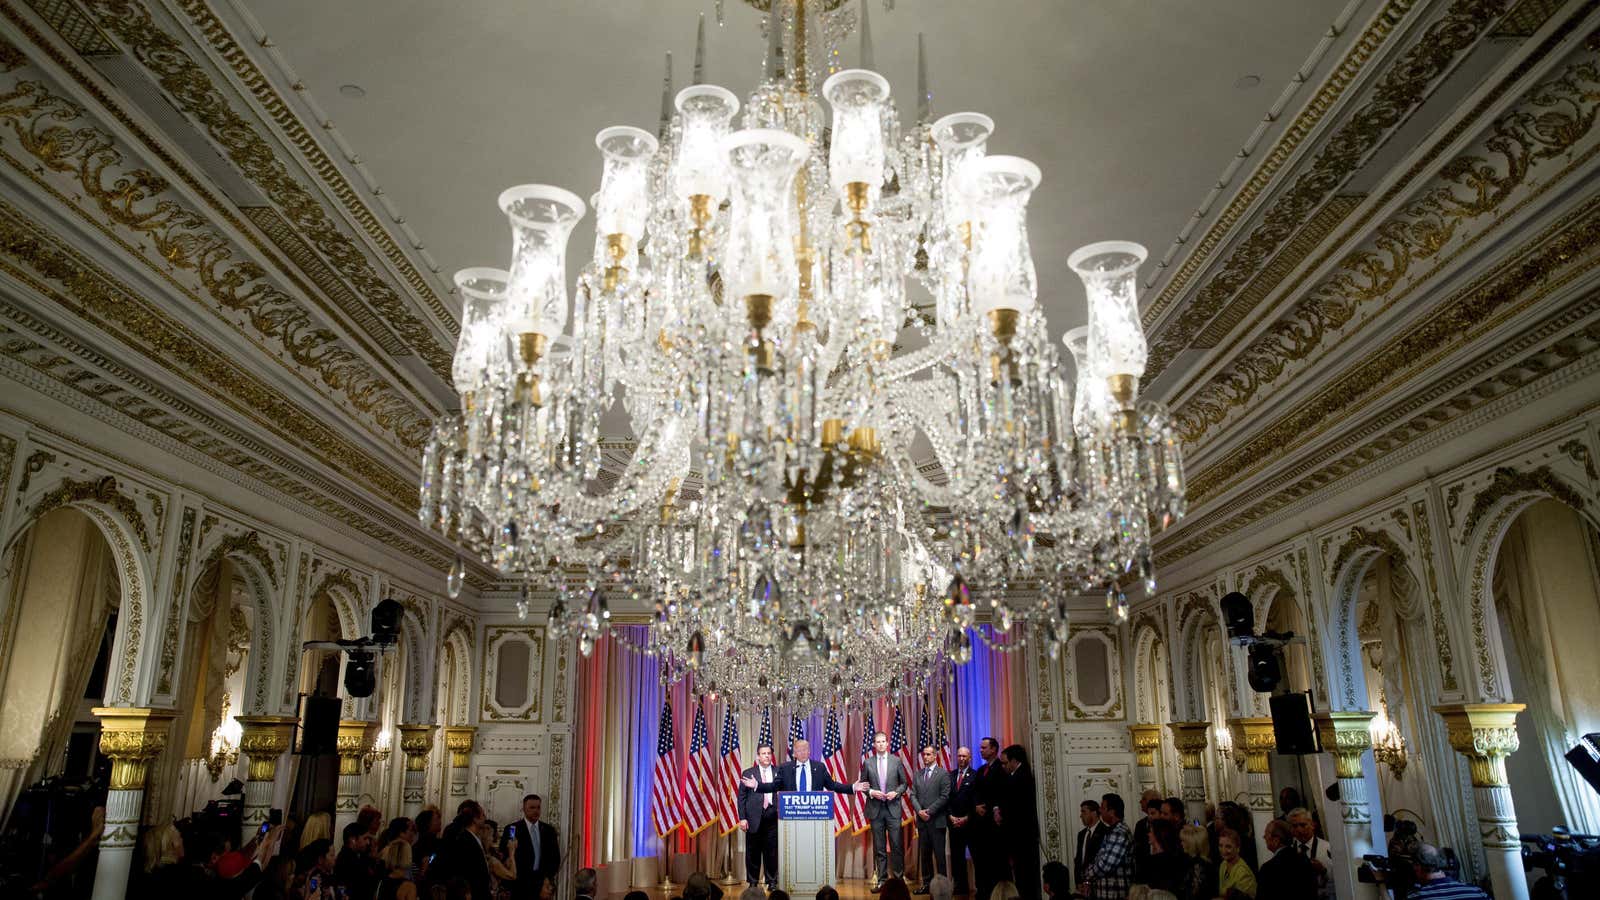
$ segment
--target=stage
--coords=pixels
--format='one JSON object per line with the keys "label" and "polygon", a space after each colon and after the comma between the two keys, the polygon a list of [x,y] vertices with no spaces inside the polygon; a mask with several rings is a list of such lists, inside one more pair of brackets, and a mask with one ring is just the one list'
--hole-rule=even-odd
{"label": "stage", "polygon": [[[842,880],[834,886],[839,893],[841,900],[874,900],[878,895],[870,891],[871,881],[867,879],[857,879],[851,878]],[[631,888],[628,890],[642,890],[654,900],[669,900],[673,897],[681,896],[683,887],[682,883],[674,885],[670,892],[656,887],[644,888]],[[738,895],[747,887],[743,881],[730,885],[714,880],[715,884],[724,891],[724,900],[737,900]],[[605,894],[596,900],[620,900],[628,891]],[[795,896],[792,900],[814,900],[813,895]],[[912,883],[907,885],[914,891],[916,884]]]}

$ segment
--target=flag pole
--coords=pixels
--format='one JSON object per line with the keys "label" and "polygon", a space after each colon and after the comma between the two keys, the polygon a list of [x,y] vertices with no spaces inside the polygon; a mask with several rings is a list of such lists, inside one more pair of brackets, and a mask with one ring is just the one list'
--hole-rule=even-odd
{"label": "flag pole", "polygon": [[670,842],[674,833],[670,833],[661,839],[662,850],[661,877],[657,884],[657,888],[670,894],[676,886],[672,880],[670,868],[672,856]]}
{"label": "flag pole", "polygon": [[720,884],[729,885],[739,884],[742,880],[736,875],[734,862],[735,858],[735,842],[740,832],[736,829],[727,835],[725,863],[725,872],[720,880]]}

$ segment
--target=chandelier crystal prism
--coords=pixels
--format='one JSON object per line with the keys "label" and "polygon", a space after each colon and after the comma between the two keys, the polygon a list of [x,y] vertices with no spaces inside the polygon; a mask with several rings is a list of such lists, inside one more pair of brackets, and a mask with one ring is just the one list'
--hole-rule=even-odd
{"label": "chandelier crystal prism", "polygon": [[970,627],[986,613],[999,628],[1065,641],[1068,598],[1103,590],[1118,616],[1126,617],[1125,584],[1155,588],[1150,535],[1185,512],[1179,445],[1162,405],[1137,398],[1146,352],[1135,292],[1144,249],[1128,242],[1095,243],[1069,257],[1088,294],[1088,325],[1064,334],[1064,352],[1050,340],[1028,233],[1028,205],[1043,176],[1029,160],[986,153],[996,125],[980,112],[931,117],[923,84],[916,123],[903,127],[882,74],[833,67],[848,8],[772,0],[764,78],[743,103],[724,87],[695,83],[665,103],[660,137],[626,125],[600,131],[593,253],[568,292],[567,244],[587,205],[567,190],[539,184],[508,188],[499,199],[512,231],[510,270],[466,269],[455,275],[464,311],[454,374],[462,411],[438,421],[423,460],[419,518],[527,590],[553,593],[552,628],[588,649],[607,631],[612,601],[654,611],[650,650],[665,657],[664,672],[731,694],[831,703],[907,688],[970,656]]}

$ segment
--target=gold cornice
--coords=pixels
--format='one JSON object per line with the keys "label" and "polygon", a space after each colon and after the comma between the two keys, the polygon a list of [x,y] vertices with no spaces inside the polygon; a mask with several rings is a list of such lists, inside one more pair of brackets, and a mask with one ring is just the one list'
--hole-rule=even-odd
{"label": "gold cornice", "polygon": [[[1342,246],[1420,174],[1433,168],[1437,157],[1495,101],[1573,30],[1582,18],[1574,15],[1480,100],[1472,114],[1459,118],[1454,129],[1434,142],[1420,160],[1336,240],[1329,243],[1318,262],[1302,270],[1308,275],[1336,253],[1340,257],[1336,268],[1308,290],[1292,285],[1283,296],[1301,298],[1271,326],[1243,346],[1191,395],[1190,386],[1206,376],[1199,372],[1172,393],[1185,398],[1173,410],[1173,421],[1187,443],[1196,444],[1285,375],[1291,363],[1305,363],[1348,342],[1360,328],[1347,328],[1352,322],[1365,323],[1407,297],[1450,262],[1497,231],[1495,227],[1588,162],[1596,152],[1595,147],[1574,158],[1569,153],[1593,129],[1600,98],[1593,85],[1600,77],[1593,57],[1574,62],[1527,92],[1524,101],[1491,123],[1468,151],[1439,167],[1428,188],[1389,217],[1360,245],[1348,251]],[[1561,171],[1529,177],[1540,161],[1563,161]],[[1463,237],[1458,233],[1467,223],[1482,219],[1487,223],[1478,233]],[[1525,185],[1529,191],[1508,210],[1501,206]],[[1427,272],[1412,271],[1425,262],[1433,265]],[[1503,167],[1485,157],[1504,157]],[[1590,0],[1586,8],[1600,7],[1600,0]]]}
{"label": "gold cornice", "polygon": [[237,716],[237,720],[241,726],[240,751],[247,758],[247,779],[251,781],[275,781],[276,767],[281,756],[289,750],[297,720],[293,717],[267,716]]}
{"label": "gold cornice", "polygon": [[405,767],[408,772],[426,771],[427,757],[432,745],[434,733],[439,726],[428,724],[420,725],[402,724],[397,727],[400,733],[400,748],[405,757]]}
{"label": "gold cornice", "polygon": [[[1264,211],[1257,227],[1241,241],[1185,308],[1152,337],[1146,377],[1153,380],[1257,272],[1288,242],[1339,187],[1367,161],[1368,155],[1428,97],[1437,80],[1458,63],[1505,10],[1509,0],[1455,0],[1445,14],[1435,21],[1384,71],[1366,104],[1351,112],[1326,138],[1321,149]],[[1151,318],[1166,306],[1152,306]]]}
{"label": "gold cornice", "polygon": [[[369,416],[378,436],[411,450],[419,449],[431,426],[433,402],[419,394],[404,397],[395,386],[410,387],[390,368],[386,377],[344,344],[339,336],[318,325],[296,299],[266,279],[264,271],[235,250],[232,240],[191,209],[153,172],[125,166],[115,138],[91,124],[67,125],[84,119],[84,110],[71,100],[49,92],[40,82],[22,81],[0,96],[0,124],[9,125],[33,163],[24,163],[7,153],[4,158],[20,173],[122,248],[164,282],[207,308],[287,372],[357,413],[357,422]],[[64,195],[44,177],[45,170],[72,177],[83,194],[77,201]],[[198,280],[208,302],[174,275],[185,271]],[[107,221],[91,216],[78,203],[87,199]],[[123,238],[120,228],[149,242],[142,246]]]}
{"label": "gold cornice", "polygon": [[1319,713],[1315,717],[1319,735],[1324,750],[1334,757],[1336,774],[1340,778],[1363,778],[1362,756],[1371,746],[1370,723],[1376,713],[1369,711],[1336,711]]}
{"label": "gold cornice", "polygon": [[451,336],[458,334],[459,325],[454,315],[438,296],[432,284],[413,264],[361,197],[361,193],[350,184],[298,117],[206,3],[195,0],[181,0],[180,6],[219,57],[226,61],[240,81],[307,160],[310,169],[339,200],[348,214],[374,242]]}
{"label": "gold cornice", "polygon": [[446,747],[451,755],[451,768],[466,768],[469,764],[476,731],[475,726],[448,726],[444,729]]}
{"label": "gold cornice", "polygon": [[1194,242],[1179,268],[1141,315],[1146,328],[1154,326],[1157,320],[1188,286],[1215,249],[1251,207],[1306,137],[1311,134],[1359,75],[1378,48],[1384,43],[1414,4],[1414,0],[1390,0],[1355,41],[1315,94],[1291,123],[1199,241]]}
{"label": "gold cornice", "polygon": [[1236,746],[1245,753],[1246,772],[1253,774],[1263,774],[1269,771],[1268,754],[1275,750],[1275,735],[1272,718],[1267,717],[1229,719],[1230,730],[1236,735]]}
{"label": "gold cornice", "polygon": [[1168,725],[1172,733],[1175,748],[1179,755],[1180,767],[1184,769],[1201,769],[1201,753],[1205,751],[1209,745],[1209,736],[1210,722],[1200,722],[1175,722]]}
{"label": "gold cornice", "polygon": [[[1452,372],[1443,382],[1409,398],[1360,429],[1318,447],[1314,455],[1219,508],[1188,519],[1159,539],[1160,562],[1167,566],[1357,470],[1494,399],[1502,392],[1479,393],[1478,386],[1503,381],[1512,389],[1540,376],[1547,376],[1587,356],[1587,351],[1546,354],[1543,348],[1597,304],[1592,297],[1566,308],[1535,332],[1492,347],[1488,358]],[[1535,248],[1518,254],[1438,306],[1433,315],[1367,356],[1361,366],[1297,409],[1317,411],[1319,433],[1346,420],[1346,416],[1403,390],[1441,356],[1458,348],[1457,341],[1469,341],[1594,270],[1600,261],[1591,251],[1600,246],[1600,203],[1591,202],[1524,246]],[[1261,449],[1264,459],[1231,454],[1228,460],[1203,469],[1190,480],[1191,503],[1199,505],[1221,493],[1227,483],[1236,482],[1282,454],[1281,446],[1304,444],[1287,416],[1247,444]],[[1550,358],[1528,363],[1528,372],[1506,370],[1505,363],[1518,358],[1529,360],[1536,355]]]}
{"label": "gold cornice", "polygon": [[[341,231],[313,195],[291,175],[272,147],[232,106],[180,40],[159,27],[144,4],[125,0],[82,0],[102,28],[145,68],[173,105],[188,115],[211,139],[247,180],[254,184],[281,213],[291,217],[296,228],[355,285],[362,296],[438,377],[449,383],[452,356],[427,325],[415,317],[391,286],[371,266],[362,252]],[[226,41],[219,51],[260,100],[258,86],[266,82],[259,72],[239,67],[244,55],[209,11],[190,3],[185,7],[213,42]],[[420,297],[431,306],[448,336],[456,335],[455,319],[419,275],[414,285],[421,287]],[[344,180],[318,147],[322,165],[312,164],[324,181]],[[301,126],[296,146],[304,153],[315,144]],[[279,115],[280,127],[292,124]],[[343,196],[354,197],[347,184]]]}
{"label": "gold cornice", "polygon": [[1155,765],[1155,754],[1160,745],[1160,725],[1140,723],[1129,726],[1130,735],[1136,758],[1136,765],[1143,767],[1150,767]]}

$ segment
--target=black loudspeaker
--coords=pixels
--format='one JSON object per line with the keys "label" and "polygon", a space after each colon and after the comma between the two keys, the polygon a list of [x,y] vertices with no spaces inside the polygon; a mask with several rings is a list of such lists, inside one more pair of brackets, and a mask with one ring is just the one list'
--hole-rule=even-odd
{"label": "black loudspeaker", "polygon": [[1321,753],[1320,739],[1313,724],[1310,692],[1276,694],[1269,698],[1270,714],[1273,721],[1276,753],[1288,755],[1299,755]]}
{"label": "black loudspeaker", "polygon": [[340,698],[316,695],[302,695],[299,728],[299,739],[296,753],[310,756],[335,753],[341,706]]}

